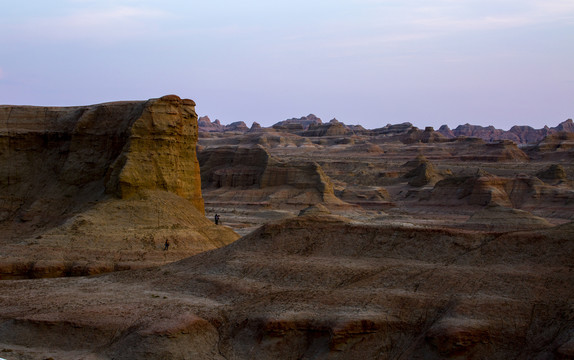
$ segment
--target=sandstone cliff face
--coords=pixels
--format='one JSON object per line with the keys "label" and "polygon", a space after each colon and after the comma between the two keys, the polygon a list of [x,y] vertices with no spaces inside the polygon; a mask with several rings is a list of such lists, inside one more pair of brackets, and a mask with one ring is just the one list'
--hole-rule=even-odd
{"label": "sandstone cliff face", "polygon": [[574,199],[572,192],[567,189],[556,187],[546,184],[535,176],[518,175],[514,177],[501,177],[488,174],[478,174],[474,176],[462,177],[451,177],[437,182],[428,199],[431,203],[454,206],[463,204],[477,206],[495,205],[521,209],[537,209],[549,206],[558,210],[563,208],[567,215],[571,212],[567,209]]}
{"label": "sandstone cliff face", "polygon": [[562,131],[548,136],[529,148],[527,150],[530,156],[537,159],[546,159],[571,161],[574,157],[574,133],[570,132],[566,132]]}
{"label": "sandstone cliff face", "polygon": [[[37,274],[44,272],[54,275],[70,272],[62,268],[76,266],[78,261],[96,273],[99,267],[106,271],[113,270],[119,262],[137,264],[138,258],[133,252],[151,251],[139,257],[143,264],[163,263],[222,245],[236,239],[237,235],[229,229],[210,230],[211,222],[205,218],[196,148],[198,133],[194,101],[169,95],[161,98],[144,101],[115,102],[81,107],[63,107],[0,106],[0,247],[5,256],[0,263],[0,275],[18,276],[22,271]],[[161,258],[155,254],[169,238],[173,242],[171,255]],[[35,269],[22,270],[20,264],[36,261]],[[116,256],[118,251],[126,251],[125,256]],[[41,265],[45,259],[56,262]],[[210,239],[215,236],[219,238],[215,243]]]}
{"label": "sandstone cliff face", "polygon": [[122,198],[131,196],[142,190],[158,189],[168,191],[191,201],[198,210],[203,211],[199,165],[196,155],[196,146],[198,134],[195,104],[192,100],[182,100],[176,96],[165,96],[158,100],[151,100],[146,103],[141,114],[133,123],[130,130],[129,138],[120,155],[111,166],[106,183],[106,190]]}
{"label": "sandstone cliff face", "polygon": [[259,187],[261,184],[261,177],[270,159],[268,152],[261,146],[246,147],[230,146],[223,146],[216,149],[208,149],[200,151],[198,155],[199,162],[201,166],[201,178],[203,187],[235,187],[237,188],[254,186]]}
{"label": "sandstone cliff face", "polygon": [[[53,197],[73,198],[75,194],[90,185],[92,192],[113,194],[121,199],[131,196],[142,190],[158,189],[172,192],[191,201],[198,210],[203,211],[198,163],[196,159],[195,148],[197,140],[197,117],[193,100],[182,100],[176,96],[167,96],[145,102],[121,102],[82,107],[57,108],[18,106],[0,106],[0,175],[3,197],[4,218],[24,209],[50,191]],[[6,206],[9,201],[21,203],[22,207]]]}
{"label": "sandstone cliff face", "polygon": [[[302,204],[306,205],[321,202],[339,202],[335,197],[332,182],[317,163],[310,161],[292,161],[282,162],[272,157],[265,148],[259,145],[254,146],[228,146],[202,150],[199,154],[203,186],[207,191],[205,196],[213,203],[228,201],[232,198],[247,197],[253,202],[272,201],[287,204]],[[237,190],[252,190],[242,192]]]}

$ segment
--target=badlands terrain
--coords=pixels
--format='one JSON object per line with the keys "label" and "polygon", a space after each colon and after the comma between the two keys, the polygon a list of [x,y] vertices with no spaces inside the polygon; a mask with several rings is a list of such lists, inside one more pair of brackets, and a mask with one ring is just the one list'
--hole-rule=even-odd
{"label": "badlands terrain", "polygon": [[[574,359],[574,146],[574,125],[571,119],[539,130],[519,125],[507,130],[469,125],[419,129],[408,123],[383,125],[375,130],[310,116],[282,121],[269,128],[239,122],[227,125],[196,115],[194,101],[170,95],[158,99],[63,108],[0,105],[0,358],[23,359]],[[221,224],[214,225],[214,214],[220,214]]]}

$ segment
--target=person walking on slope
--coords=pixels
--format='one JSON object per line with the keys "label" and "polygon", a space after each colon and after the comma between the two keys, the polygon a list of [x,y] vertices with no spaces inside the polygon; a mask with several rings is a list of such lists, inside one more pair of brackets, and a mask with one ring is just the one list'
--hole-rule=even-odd
{"label": "person walking on slope", "polygon": [[164,245],[164,249],[162,250],[166,251],[168,250],[170,243],[169,245],[169,241],[167,238]]}
{"label": "person walking on slope", "polygon": [[216,213],[215,216],[214,221],[215,219],[215,224],[218,225],[219,223],[220,215]]}

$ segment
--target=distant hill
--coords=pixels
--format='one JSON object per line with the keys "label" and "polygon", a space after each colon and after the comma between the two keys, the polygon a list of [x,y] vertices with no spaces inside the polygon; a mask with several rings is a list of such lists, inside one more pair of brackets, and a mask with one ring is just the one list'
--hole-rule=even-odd
{"label": "distant hill", "polygon": [[[228,125],[222,125],[218,119],[213,122],[206,116],[200,117],[198,123],[200,132],[239,132],[244,133],[254,129],[267,130],[292,133],[303,136],[324,136],[362,134],[360,135],[384,136],[407,135],[418,128],[407,122],[399,124],[388,124],[382,128],[366,129],[360,125],[347,125],[335,119],[325,123],[313,113],[303,117],[287,119],[276,123],[268,128],[262,127],[257,123],[250,129],[243,121],[235,122]],[[508,131],[490,126],[486,127],[478,125],[464,124],[451,129],[445,124],[435,131],[432,127],[426,127],[425,132],[435,132],[437,136],[442,136],[448,139],[460,137],[473,137],[482,139],[488,142],[503,140],[510,140],[518,144],[530,144],[538,142],[550,135],[562,132],[574,133],[574,123],[572,119],[568,119],[554,127],[546,127],[539,129],[535,129],[529,126],[514,126]]]}

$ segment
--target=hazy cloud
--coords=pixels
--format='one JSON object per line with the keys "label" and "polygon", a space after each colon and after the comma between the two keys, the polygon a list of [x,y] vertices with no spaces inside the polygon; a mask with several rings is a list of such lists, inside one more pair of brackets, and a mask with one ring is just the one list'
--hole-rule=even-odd
{"label": "hazy cloud", "polygon": [[116,6],[103,9],[85,9],[73,11],[65,15],[29,18],[23,23],[8,25],[18,37],[38,39],[58,40],[62,41],[73,40],[85,40],[103,42],[108,42],[141,36],[153,30],[153,24],[171,16],[162,10],[149,8],[143,8],[132,6]]}
{"label": "hazy cloud", "polygon": [[473,1],[458,2],[442,0],[435,2],[435,6],[426,6],[419,8],[420,17],[413,18],[412,23],[430,30],[462,31],[469,30],[494,30],[521,27],[544,23],[567,22],[571,24],[574,20],[574,2],[558,0],[532,1],[517,0],[495,1],[483,1],[479,2]]}

